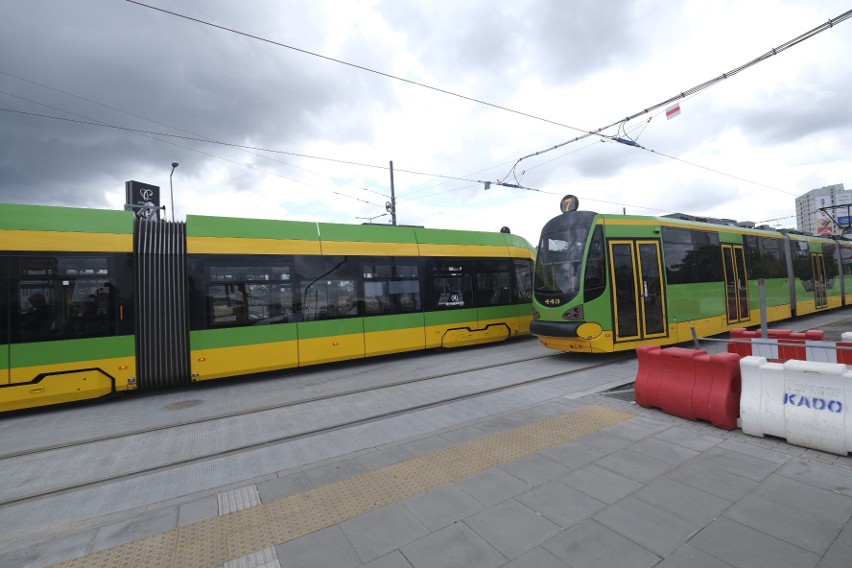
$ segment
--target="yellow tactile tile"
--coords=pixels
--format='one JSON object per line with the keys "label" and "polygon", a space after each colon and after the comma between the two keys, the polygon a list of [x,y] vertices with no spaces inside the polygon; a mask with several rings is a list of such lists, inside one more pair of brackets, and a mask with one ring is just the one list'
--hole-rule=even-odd
{"label": "yellow tactile tile", "polygon": [[169,531],[57,564],[65,568],[163,567],[208,568],[296,538],[466,477],[597,431],[629,419],[632,415],[604,407],[591,406],[585,408],[461,444],[299,493],[284,497],[272,502],[246,508]]}

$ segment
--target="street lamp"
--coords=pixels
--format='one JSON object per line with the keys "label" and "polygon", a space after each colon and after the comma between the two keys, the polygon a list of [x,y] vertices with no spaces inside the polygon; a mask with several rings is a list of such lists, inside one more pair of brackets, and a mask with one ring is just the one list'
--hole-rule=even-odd
{"label": "street lamp", "polygon": [[178,166],[180,164],[176,161],[173,161],[171,165],[172,165],[172,169],[170,175],[170,183],[171,205],[171,213],[172,219],[174,222],[175,218],[174,200],[173,189],[172,178],[174,171]]}

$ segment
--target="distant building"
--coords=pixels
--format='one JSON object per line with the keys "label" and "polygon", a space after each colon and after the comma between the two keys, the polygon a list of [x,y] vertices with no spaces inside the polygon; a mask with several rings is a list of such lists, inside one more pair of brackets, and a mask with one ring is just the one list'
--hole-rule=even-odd
{"label": "distant building", "polygon": [[833,235],[840,235],[847,231],[852,223],[852,190],[845,190],[843,183],[830,185],[807,192],[795,200],[796,207],[797,229],[807,234],[828,236]]}

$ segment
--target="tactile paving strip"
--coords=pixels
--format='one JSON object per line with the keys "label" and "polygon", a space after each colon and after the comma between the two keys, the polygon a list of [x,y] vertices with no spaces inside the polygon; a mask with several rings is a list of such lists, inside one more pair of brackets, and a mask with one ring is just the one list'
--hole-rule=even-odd
{"label": "tactile paving strip", "polygon": [[630,419],[633,415],[600,406],[591,406],[582,409],[461,444],[299,493],[284,497],[270,503],[253,506],[57,564],[62,567],[110,568],[179,566],[205,568],[222,565],[227,562],[299,537],[468,476],[481,472]]}

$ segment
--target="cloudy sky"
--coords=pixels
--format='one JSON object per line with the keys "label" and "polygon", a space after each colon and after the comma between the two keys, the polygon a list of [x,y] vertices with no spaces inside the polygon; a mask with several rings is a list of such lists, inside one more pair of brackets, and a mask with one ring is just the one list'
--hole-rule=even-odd
{"label": "cloudy sky", "polygon": [[[398,224],[498,230],[504,225],[533,242],[566,193],[579,196],[581,210],[654,215],[675,212],[795,226],[794,197],[814,188],[842,182],[851,189],[852,123],[852,20],[845,21],[681,101],[681,115],[667,120],[661,108],[572,143],[566,142],[639,113],[736,68],[847,12],[847,3],[831,0],[680,1],[646,0],[288,0],[203,0],[130,2],[122,0],[0,0],[0,202],[122,208],[127,179],[159,185],[168,207],[171,163],[180,162],[172,177],[176,219],[196,214],[354,223],[390,223],[384,207],[390,196],[389,163],[393,162]],[[612,142],[615,136],[634,139],[642,148]]]}

